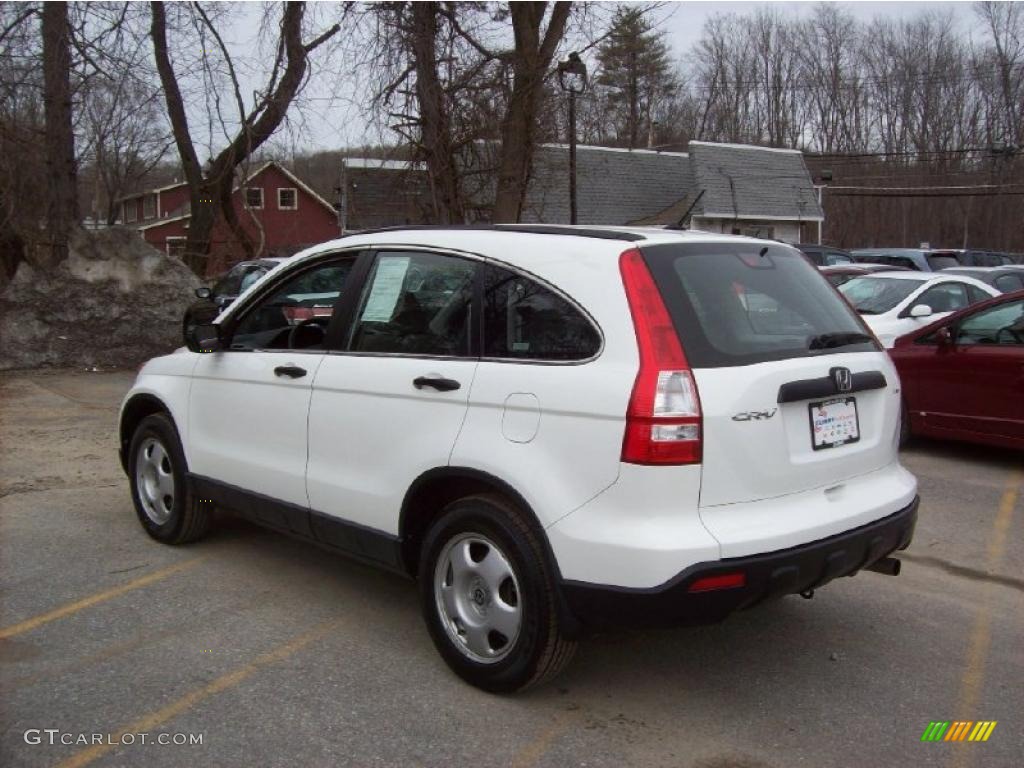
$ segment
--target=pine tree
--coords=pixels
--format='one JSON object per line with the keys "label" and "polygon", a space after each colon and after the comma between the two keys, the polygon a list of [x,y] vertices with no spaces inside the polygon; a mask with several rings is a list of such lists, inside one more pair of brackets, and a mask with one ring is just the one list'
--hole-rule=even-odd
{"label": "pine tree", "polygon": [[660,100],[672,97],[676,82],[669,51],[662,32],[655,30],[642,9],[621,8],[614,16],[609,36],[599,48],[597,54],[600,70],[596,80],[598,98],[606,103],[605,113],[616,143],[633,148],[642,145],[645,132],[651,132],[651,122],[658,110]]}

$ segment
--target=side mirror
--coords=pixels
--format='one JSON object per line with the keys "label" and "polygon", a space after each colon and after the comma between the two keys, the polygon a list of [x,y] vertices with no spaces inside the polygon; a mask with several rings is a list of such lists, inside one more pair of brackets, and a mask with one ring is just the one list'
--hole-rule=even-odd
{"label": "side mirror", "polygon": [[195,289],[195,296],[200,299],[209,299],[212,295],[212,291],[209,287],[203,286]]}
{"label": "side mirror", "polygon": [[955,341],[952,332],[948,326],[944,326],[935,331],[935,337],[937,345],[940,349],[947,349],[955,346]]}
{"label": "side mirror", "polygon": [[913,318],[924,318],[929,317],[933,314],[933,310],[929,305],[923,304],[917,304],[912,307],[910,311],[909,316]]}
{"label": "side mirror", "polygon": [[220,336],[220,326],[215,324],[201,324],[190,327],[186,333],[186,344],[189,350],[193,352],[205,353],[216,352],[222,348]]}

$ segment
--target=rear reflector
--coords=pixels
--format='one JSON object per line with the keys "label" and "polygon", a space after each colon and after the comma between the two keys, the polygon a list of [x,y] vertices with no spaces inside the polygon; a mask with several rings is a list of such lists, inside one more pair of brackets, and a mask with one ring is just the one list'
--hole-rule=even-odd
{"label": "rear reflector", "polygon": [[724,574],[700,578],[691,584],[687,591],[691,593],[712,591],[736,588],[746,586],[745,572],[736,572]]}
{"label": "rear reflector", "polygon": [[674,465],[700,463],[701,459],[701,412],[697,387],[667,309],[639,250],[631,248],[620,256],[620,269],[637,339],[640,365],[626,414],[626,426],[621,460],[627,463],[651,465]]}

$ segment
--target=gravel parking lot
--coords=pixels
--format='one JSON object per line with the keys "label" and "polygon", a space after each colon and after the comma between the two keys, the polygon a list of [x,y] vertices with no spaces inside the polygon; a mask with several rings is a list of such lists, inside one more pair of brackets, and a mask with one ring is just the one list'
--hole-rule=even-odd
{"label": "gravel parking lot", "polygon": [[[898,578],[868,572],[832,583],[809,601],[794,596],[706,628],[603,634],[583,644],[569,672],[547,687],[518,696],[493,697],[463,684],[444,667],[421,624],[413,584],[238,521],[228,521],[199,545],[172,549],[149,540],[135,519],[116,451],[116,407],[134,376],[129,373],[12,373],[0,377],[0,720],[0,764],[10,766],[271,766],[691,766],[703,768],[763,768],[778,766],[1019,766],[1024,752],[1024,454],[921,442],[906,452],[905,463],[920,478],[922,503],[917,533]],[[932,720],[998,721],[986,743],[921,743],[922,732]],[[139,734],[201,734],[202,744],[141,744]]]}

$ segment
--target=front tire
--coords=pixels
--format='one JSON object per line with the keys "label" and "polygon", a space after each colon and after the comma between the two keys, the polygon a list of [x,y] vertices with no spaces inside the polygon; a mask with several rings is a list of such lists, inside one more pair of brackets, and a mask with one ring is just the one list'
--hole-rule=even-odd
{"label": "front tire", "polygon": [[434,644],[450,668],[465,681],[486,691],[504,693],[520,690],[547,681],[565,667],[575,651],[576,643],[563,637],[553,574],[538,536],[521,511],[498,496],[482,495],[462,499],[448,505],[427,533],[421,553],[419,575],[423,615]]}
{"label": "front tire", "polygon": [[152,538],[167,544],[182,544],[197,540],[207,533],[211,520],[212,510],[209,506],[196,500],[190,492],[186,481],[187,467],[178,435],[172,420],[166,414],[158,413],[146,417],[140,422],[133,435],[129,449],[129,474],[132,498],[139,521]]}

